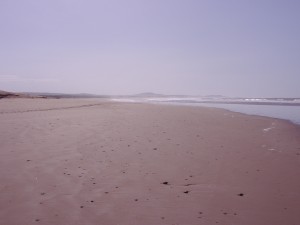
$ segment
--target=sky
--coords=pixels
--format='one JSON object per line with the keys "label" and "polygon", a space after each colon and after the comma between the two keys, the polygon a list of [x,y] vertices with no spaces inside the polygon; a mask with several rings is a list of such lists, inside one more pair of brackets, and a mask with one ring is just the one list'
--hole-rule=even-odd
{"label": "sky", "polygon": [[0,90],[23,92],[50,92],[73,93],[114,94],[134,94],[144,92],[152,92],[165,94],[210,95],[221,95],[233,97],[300,97],[300,0],[294,0],[0,0]]}

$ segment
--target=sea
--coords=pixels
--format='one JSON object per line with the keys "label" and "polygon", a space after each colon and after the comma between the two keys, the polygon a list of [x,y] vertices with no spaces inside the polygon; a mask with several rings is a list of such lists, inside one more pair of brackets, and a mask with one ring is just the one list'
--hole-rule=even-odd
{"label": "sea", "polygon": [[300,98],[235,98],[213,97],[134,97],[130,98],[126,97],[127,98],[116,98],[111,100],[125,102],[140,102],[158,104],[170,104],[175,105],[196,106],[220,108],[226,109],[231,111],[238,112],[250,115],[256,115],[269,117],[288,120],[300,126]]}

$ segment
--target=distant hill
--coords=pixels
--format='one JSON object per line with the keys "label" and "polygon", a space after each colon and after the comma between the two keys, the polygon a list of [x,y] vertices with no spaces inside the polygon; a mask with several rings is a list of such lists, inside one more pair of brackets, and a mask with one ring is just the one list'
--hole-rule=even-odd
{"label": "distant hill", "polygon": [[146,93],[142,93],[134,95],[124,96],[127,97],[132,97],[149,98],[168,98],[177,97],[179,98],[192,97],[191,95],[180,95],[176,94],[178,95],[170,94],[161,94],[149,92],[144,92]]}
{"label": "distant hill", "polygon": [[202,97],[215,98],[225,98],[225,96],[221,95],[206,95]]}
{"label": "distant hill", "polygon": [[166,97],[167,95],[160,94],[149,92],[143,92],[145,93],[141,93],[134,95],[131,96],[135,97]]}

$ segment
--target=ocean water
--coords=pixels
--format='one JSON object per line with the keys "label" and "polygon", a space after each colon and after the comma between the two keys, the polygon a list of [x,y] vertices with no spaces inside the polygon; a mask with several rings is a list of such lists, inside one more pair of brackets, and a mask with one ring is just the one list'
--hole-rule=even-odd
{"label": "ocean water", "polygon": [[[238,112],[250,115],[256,115],[269,117],[288,120],[296,124],[300,124],[300,106],[296,106],[274,105],[259,105],[237,104],[226,104],[204,103],[180,103],[180,105],[184,105],[201,106],[210,107],[221,108],[229,110],[234,112]],[[173,104],[177,104],[175,103],[170,103]]]}
{"label": "ocean water", "polygon": [[[256,100],[252,99],[250,101],[255,102],[250,104],[249,104],[249,99],[238,99],[239,104],[232,104],[228,103],[228,99],[210,99],[207,103],[203,102],[203,99],[195,98],[125,98],[120,99],[112,99],[116,101],[129,102],[142,102],[160,104],[184,105],[189,106],[201,106],[208,107],[221,108],[250,115],[257,115],[275,118],[288,120],[296,124],[300,124],[300,109],[299,100],[292,101],[278,100],[270,100],[260,99]],[[237,102],[234,98],[231,102]],[[214,101],[217,102],[219,103],[214,103]]]}

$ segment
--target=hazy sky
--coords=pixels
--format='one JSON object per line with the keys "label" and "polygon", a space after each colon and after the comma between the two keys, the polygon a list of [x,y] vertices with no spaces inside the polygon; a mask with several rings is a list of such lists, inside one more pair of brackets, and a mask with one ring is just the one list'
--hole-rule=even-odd
{"label": "hazy sky", "polygon": [[0,0],[0,90],[19,91],[112,94],[130,94],[142,92],[154,92],[168,94],[195,94],[199,95],[220,94],[229,96],[268,97],[300,97],[300,0],[144,0]]}

